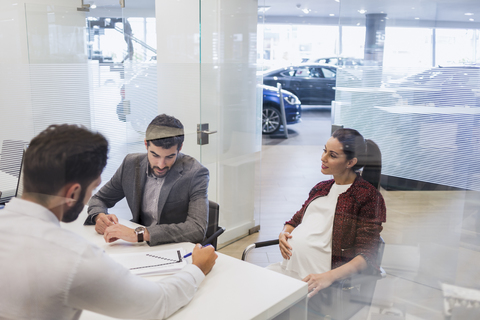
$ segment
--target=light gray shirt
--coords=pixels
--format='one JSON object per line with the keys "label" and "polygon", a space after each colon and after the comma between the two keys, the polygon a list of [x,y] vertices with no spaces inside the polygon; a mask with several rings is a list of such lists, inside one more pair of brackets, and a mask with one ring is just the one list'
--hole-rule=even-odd
{"label": "light gray shirt", "polygon": [[150,226],[158,224],[160,220],[160,216],[161,212],[159,212],[158,207],[158,202],[160,195],[161,190],[165,180],[165,177],[157,178],[153,173],[149,173],[149,171],[147,168],[147,178],[145,183],[145,187],[142,200],[142,224],[145,226]]}
{"label": "light gray shirt", "polygon": [[155,283],[134,275],[122,266],[114,261],[101,249],[75,233],[62,229],[56,216],[43,206],[14,197],[0,213],[0,319],[78,319],[83,309],[114,317],[134,319],[162,319],[168,317],[191,300],[198,286],[204,280],[204,274],[198,267],[190,264],[178,273]]}

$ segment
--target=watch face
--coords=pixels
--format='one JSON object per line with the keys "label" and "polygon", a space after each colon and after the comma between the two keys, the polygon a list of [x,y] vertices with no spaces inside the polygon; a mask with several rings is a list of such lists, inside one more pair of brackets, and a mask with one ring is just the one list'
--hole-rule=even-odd
{"label": "watch face", "polygon": [[136,233],[143,233],[145,228],[143,227],[137,227],[135,230]]}

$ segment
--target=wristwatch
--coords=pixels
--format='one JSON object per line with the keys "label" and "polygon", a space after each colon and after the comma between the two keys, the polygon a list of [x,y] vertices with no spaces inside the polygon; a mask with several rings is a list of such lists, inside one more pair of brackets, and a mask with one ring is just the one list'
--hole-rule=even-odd
{"label": "wristwatch", "polygon": [[138,227],[134,230],[137,236],[138,243],[139,242],[143,242],[144,240],[145,227]]}

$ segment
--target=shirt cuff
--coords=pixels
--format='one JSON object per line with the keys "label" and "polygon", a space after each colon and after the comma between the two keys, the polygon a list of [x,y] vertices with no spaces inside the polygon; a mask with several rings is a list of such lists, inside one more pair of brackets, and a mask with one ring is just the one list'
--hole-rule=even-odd
{"label": "shirt cuff", "polygon": [[205,278],[205,274],[200,270],[200,268],[195,265],[191,264],[189,264],[183,268],[183,271],[185,271],[192,275],[195,280],[196,286],[198,287],[204,279]]}

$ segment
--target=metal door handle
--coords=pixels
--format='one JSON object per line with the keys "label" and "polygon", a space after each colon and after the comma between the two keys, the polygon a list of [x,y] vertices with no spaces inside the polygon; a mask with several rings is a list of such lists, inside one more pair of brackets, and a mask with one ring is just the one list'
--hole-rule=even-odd
{"label": "metal door handle", "polygon": [[209,131],[209,124],[207,123],[205,124],[198,124],[197,127],[197,144],[202,145],[208,144],[209,142],[209,135],[212,134],[217,133],[217,131]]}

